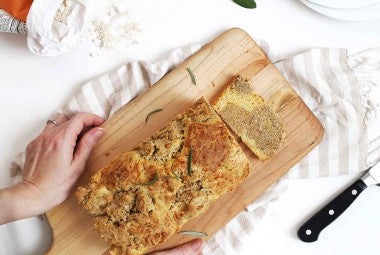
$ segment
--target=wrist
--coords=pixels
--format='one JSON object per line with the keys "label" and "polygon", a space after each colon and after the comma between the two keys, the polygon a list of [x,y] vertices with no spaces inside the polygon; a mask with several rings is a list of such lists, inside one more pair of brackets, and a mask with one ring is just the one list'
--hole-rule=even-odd
{"label": "wrist", "polygon": [[22,182],[0,190],[0,225],[13,221],[26,218],[32,217],[41,214],[40,209],[39,202],[26,184]]}

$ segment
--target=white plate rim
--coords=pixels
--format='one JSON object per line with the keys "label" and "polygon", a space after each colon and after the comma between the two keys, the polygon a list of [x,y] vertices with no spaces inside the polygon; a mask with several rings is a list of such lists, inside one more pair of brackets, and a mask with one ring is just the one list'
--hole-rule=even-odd
{"label": "white plate rim", "polygon": [[[338,9],[325,7],[314,3],[308,0],[300,0],[303,4],[317,12],[321,14],[338,20],[351,21],[367,21],[380,20],[380,3],[366,7],[353,9]],[[379,16],[375,17],[376,13]],[[376,8],[375,10],[374,12],[374,8]]]}
{"label": "white plate rim", "polygon": [[308,1],[321,6],[330,8],[339,9],[353,9],[366,7],[374,5],[380,3],[380,0],[308,0]]}

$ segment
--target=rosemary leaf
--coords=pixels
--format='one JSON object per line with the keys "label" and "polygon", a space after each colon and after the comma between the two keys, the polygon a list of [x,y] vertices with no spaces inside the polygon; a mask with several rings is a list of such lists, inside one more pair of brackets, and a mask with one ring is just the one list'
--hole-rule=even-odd
{"label": "rosemary leaf", "polygon": [[146,125],[150,117],[155,114],[162,111],[164,109],[158,109],[153,111],[148,114],[145,121],[145,125]]}
{"label": "rosemary leaf", "polygon": [[195,77],[191,69],[190,68],[186,68],[187,71],[191,77],[192,83],[195,85],[197,85]]}
{"label": "rosemary leaf", "polygon": [[158,179],[158,174],[157,171],[153,179],[150,181],[146,183],[138,184],[141,186],[150,186],[154,184]]}
{"label": "rosemary leaf", "polygon": [[192,161],[192,149],[190,148],[187,161],[187,171],[189,176],[191,176],[192,171],[191,167]]}
{"label": "rosemary leaf", "polygon": [[234,2],[242,7],[250,9],[252,9],[256,8],[256,2],[253,0],[233,0],[233,2]]}
{"label": "rosemary leaf", "polygon": [[180,234],[189,235],[193,236],[204,237],[209,236],[205,233],[196,231],[181,231]]}

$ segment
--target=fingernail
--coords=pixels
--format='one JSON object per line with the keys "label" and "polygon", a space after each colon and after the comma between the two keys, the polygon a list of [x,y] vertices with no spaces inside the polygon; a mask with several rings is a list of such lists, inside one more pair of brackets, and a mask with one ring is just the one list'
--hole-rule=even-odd
{"label": "fingernail", "polygon": [[191,242],[192,247],[197,250],[199,250],[201,247],[203,243],[203,240],[198,238],[199,239],[196,239],[192,241]]}
{"label": "fingernail", "polygon": [[100,137],[105,133],[105,132],[104,128],[98,127],[97,127],[95,131],[95,136]]}

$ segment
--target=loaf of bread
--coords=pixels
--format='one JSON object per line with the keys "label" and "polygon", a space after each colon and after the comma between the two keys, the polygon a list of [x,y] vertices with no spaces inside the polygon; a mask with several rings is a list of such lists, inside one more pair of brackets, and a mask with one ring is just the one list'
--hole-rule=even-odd
{"label": "loaf of bread", "polygon": [[194,105],[147,139],[139,143],[136,148],[119,156],[109,164],[94,175],[87,186],[78,188],[76,193],[79,203],[94,217],[95,227],[104,239],[112,245],[114,254],[141,254],[156,245],[164,242],[171,236],[177,233],[188,220],[201,214],[210,204],[223,194],[232,190],[249,175],[249,162],[225,124],[206,100],[202,98]]}
{"label": "loaf of bread", "polygon": [[264,100],[263,98],[255,93],[251,87],[250,81],[239,76],[237,76],[232,82],[213,103],[213,107],[227,124],[242,140],[257,157],[262,161],[268,159],[277,153],[284,138],[284,129],[282,123],[277,115]]}

